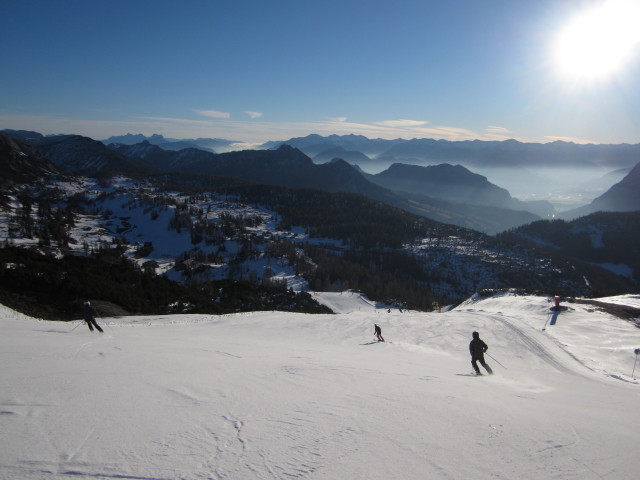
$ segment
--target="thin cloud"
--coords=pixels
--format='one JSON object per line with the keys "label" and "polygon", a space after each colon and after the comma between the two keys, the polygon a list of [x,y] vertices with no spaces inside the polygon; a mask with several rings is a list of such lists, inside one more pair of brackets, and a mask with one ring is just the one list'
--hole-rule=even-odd
{"label": "thin cloud", "polygon": [[224,119],[228,119],[231,117],[230,113],[226,112],[222,112],[213,110],[196,110],[194,111],[200,115],[215,118]]}
{"label": "thin cloud", "polygon": [[139,119],[151,122],[160,122],[168,124],[193,125],[199,125],[208,126],[214,123],[208,120],[200,120],[188,119],[173,117],[164,117],[144,116],[138,117]]}
{"label": "thin cloud", "polygon": [[416,127],[425,125],[429,122],[425,121],[419,121],[404,119],[400,119],[398,120],[389,120],[375,123],[378,125],[389,127]]}
{"label": "thin cloud", "polygon": [[244,113],[248,115],[251,118],[249,119],[254,119],[259,118],[263,116],[263,113],[259,112],[251,111],[245,111]]}
{"label": "thin cloud", "polygon": [[480,139],[487,140],[498,141],[502,141],[510,139],[514,139],[519,140],[512,135],[509,129],[499,126],[489,126],[485,128],[484,136]]}
{"label": "thin cloud", "polygon": [[499,126],[489,126],[484,130],[488,133],[497,134],[506,134],[510,132],[507,128]]}
{"label": "thin cloud", "polygon": [[340,117],[333,117],[326,119],[330,122],[343,123],[347,121],[348,120],[347,117],[343,116],[338,116]]}

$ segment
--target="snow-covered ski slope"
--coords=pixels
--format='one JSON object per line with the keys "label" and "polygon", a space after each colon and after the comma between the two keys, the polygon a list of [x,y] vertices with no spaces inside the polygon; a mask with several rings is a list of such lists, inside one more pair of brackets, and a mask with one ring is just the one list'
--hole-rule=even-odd
{"label": "snow-covered ski slope", "polygon": [[[338,312],[334,316],[267,312],[220,316],[183,315],[98,319],[106,333],[91,333],[84,324],[41,322],[0,306],[0,479],[228,479],[519,479],[636,479],[639,471],[640,384],[631,375],[640,338],[638,327],[585,305],[571,304],[550,323],[548,298],[507,295],[472,299],[445,313],[388,312],[356,294],[315,294]],[[472,377],[467,346],[475,329],[489,345],[488,359],[496,375]],[[380,324],[386,343],[373,342],[373,323]],[[632,297],[616,298],[617,302],[638,301]]]}

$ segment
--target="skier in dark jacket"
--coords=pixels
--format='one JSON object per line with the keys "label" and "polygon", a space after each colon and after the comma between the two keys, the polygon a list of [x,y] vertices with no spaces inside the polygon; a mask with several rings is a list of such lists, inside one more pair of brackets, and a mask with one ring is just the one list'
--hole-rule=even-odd
{"label": "skier in dark jacket", "polygon": [[378,341],[380,341],[384,342],[384,338],[382,336],[381,332],[381,328],[376,324],[374,324],[374,331],[376,338],[377,336]]}
{"label": "skier in dark jacket", "polygon": [[98,325],[95,319],[97,315],[97,311],[93,308],[89,301],[85,301],[83,307],[83,311],[84,319],[88,325],[89,329],[93,331],[95,327],[99,332],[103,332],[102,328]]}
{"label": "skier in dark jacket", "polygon": [[482,375],[477,364],[478,360],[485,369],[486,369],[489,374],[493,374],[492,370],[485,362],[484,357],[484,353],[489,349],[485,342],[480,339],[478,332],[474,331],[472,335],[473,338],[469,345],[469,348],[472,359],[471,362],[472,366],[476,373],[476,375]]}

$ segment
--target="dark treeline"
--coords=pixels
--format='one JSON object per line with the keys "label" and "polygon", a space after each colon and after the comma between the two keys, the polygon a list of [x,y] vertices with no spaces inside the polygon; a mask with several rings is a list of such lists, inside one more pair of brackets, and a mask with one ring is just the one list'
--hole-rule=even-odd
{"label": "dark treeline", "polygon": [[269,256],[284,258],[295,268],[296,273],[308,281],[311,291],[335,291],[354,290],[365,294],[368,298],[381,301],[401,307],[429,311],[435,302],[445,302],[449,299],[434,297],[428,285],[429,277],[411,255],[394,250],[351,249],[344,252],[333,252],[330,246],[303,245],[284,240],[270,243],[266,251]]}
{"label": "dark treeline", "polygon": [[347,252],[344,256],[334,255],[321,248],[308,246],[304,249],[318,267],[307,278],[312,290],[325,291],[337,283],[342,291],[349,289],[365,293],[370,299],[380,299],[400,307],[428,311],[433,308],[434,303],[447,303],[448,299],[441,298],[436,301],[428,285],[428,279],[412,257],[401,252],[391,251],[381,254],[382,258],[378,257],[378,252],[363,250]]}
{"label": "dark treeline", "polygon": [[327,309],[316,302],[307,293],[295,293],[281,286],[269,286],[230,280],[208,282],[194,286],[182,286],[163,276],[158,276],[142,269],[121,255],[120,248],[102,249],[88,256],[77,256],[69,255],[58,259],[31,249],[12,247],[0,248],[0,263],[5,266],[0,272],[0,303],[29,315],[51,320],[69,320],[81,317],[82,302],[88,299],[112,304],[128,314],[208,313],[215,314],[245,311],[272,310],[296,311],[310,313],[327,313]]}

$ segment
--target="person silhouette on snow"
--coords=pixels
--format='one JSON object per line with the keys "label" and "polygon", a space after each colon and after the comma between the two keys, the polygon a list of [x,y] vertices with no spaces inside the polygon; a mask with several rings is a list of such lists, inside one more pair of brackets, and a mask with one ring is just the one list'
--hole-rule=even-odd
{"label": "person silhouette on snow", "polygon": [[376,324],[374,324],[374,332],[376,337],[378,341],[380,341],[384,342],[384,338],[382,336],[381,332],[381,328]]}
{"label": "person silhouette on snow", "polygon": [[84,319],[88,325],[89,329],[93,331],[95,327],[99,332],[103,332],[102,328],[98,325],[95,319],[97,312],[90,303],[89,301],[85,301],[83,305],[83,311]]}
{"label": "person silhouette on snow", "polygon": [[477,364],[478,360],[485,369],[486,369],[489,374],[493,374],[492,370],[486,363],[484,359],[484,353],[489,349],[485,342],[481,340],[477,331],[474,331],[472,335],[473,338],[469,345],[469,348],[472,359],[471,362],[472,366],[475,371],[476,375],[482,375]]}

